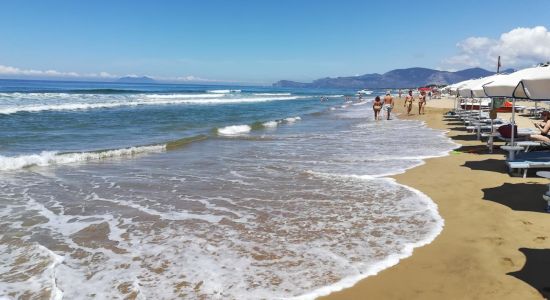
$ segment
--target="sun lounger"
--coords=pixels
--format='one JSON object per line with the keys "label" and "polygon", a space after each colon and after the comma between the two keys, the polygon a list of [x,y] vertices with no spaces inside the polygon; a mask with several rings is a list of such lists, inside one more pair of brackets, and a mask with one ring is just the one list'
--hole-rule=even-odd
{"label": "sun lounger", "polygon": [[523,178],[526,178],[528,169],[546,169],[550,168],[550,151],[542,151],[540,152],[531,152],[523,153],[519,155],[513,160],[506,162],[511,174],[514,170],[518,170],[519,174],[523,173]]}
{"label": "sun lounger", "polygon": [[[517,133],[517,137],[515,140],[519,142],[520,141],[526,141],[529,137],[531,134],[535,134],[536,132],[535,130],[528,128],[520,128]],[[505,145],[507,145],[511,142],[511,138],[506,138],[501,135],[497,133],[495,133],[495,137],[503,141],[505,141]]]}

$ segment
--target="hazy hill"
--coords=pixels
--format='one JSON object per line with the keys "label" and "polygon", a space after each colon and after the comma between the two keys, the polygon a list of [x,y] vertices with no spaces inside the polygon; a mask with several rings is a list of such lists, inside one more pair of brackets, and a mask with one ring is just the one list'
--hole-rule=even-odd
{"label": "hazy hill", "polygon": [[153,79],[149,77],[145,76],[138,77],[134,76],[125,76],[127,77],[123,77],[116,80],[116,82],[123,83],[155,83],[157,82]]}
{"label": "hazy hill", "polygon": [[299,87],[322,88],[398,88],[417,87],[432,84],[451,84],[465,80],[487,76],[494,74],[494,73],[481,68],[475,68],[467,69],[455,72],[443,71],[425,68],[420,68],[397,69],[381,74],[374,73],[356,76],[317,79],[310,83],[305,83],[283,80],[274,83],[273,86],[278,87]]}

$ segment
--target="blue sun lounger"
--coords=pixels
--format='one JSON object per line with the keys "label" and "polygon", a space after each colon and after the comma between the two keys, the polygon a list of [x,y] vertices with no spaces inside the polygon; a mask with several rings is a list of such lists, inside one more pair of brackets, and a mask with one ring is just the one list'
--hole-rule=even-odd
{"label": "blue sun lounger", "polygon": [[523,178],[526,178],[528,169],[546,169],[550,168],[550,151],[542,151],[538,152],[528,152],[522,153],[517,157],[514,160],[508,161],[506,163],[511,174],[514,170],[518,170],[519,174],[523,173]]}

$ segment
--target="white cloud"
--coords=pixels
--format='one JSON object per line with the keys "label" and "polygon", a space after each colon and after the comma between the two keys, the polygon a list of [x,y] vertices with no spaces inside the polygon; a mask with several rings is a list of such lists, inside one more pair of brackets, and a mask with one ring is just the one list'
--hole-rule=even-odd
{"label": "white cloud", "polygon": [[207,79],[199,77],[193,76],[194,75],[190,75],[186,76],[177,77],[173,80],[180,81],[195,81],[212,82],[219,82],[220,80],[211,79]]}
{"label": "white cloud", "polygon": [[519,68],[532,65],[550,60],[550,33],[546,27],[541,26],[530,28],[517,28],[503,34],[497,39],[493,39],[486,37],[470,37],[456,44],[459,54],[446,59],[442,62],[446,69],[454,68],[473,67],[484,67],[490,69],[496,68],[498,56],[501,56],[501,63],[503,68]]}
{"label": "white cloud", "polygon": [[[45,70],[23,69],[11,66],[0,65],[0,76],[16,78],[26,77],[31,78],[49,78],[88,79],[115,79],[123,76],[112,74],[107,72],[91,73],[63,72],[52,70]],[[207,79],[191,75],[174,77],[158,77],[145,75],[159,81],[182,82],[232,82],[225,80]],[[126,77],[140,77],[144,75],[131,74],[123,75]]]}
{"label": "white cloud", "polygon": [[43,77],[68,78],[117,78],[118,76],[105,72],[96,73],[80,74],[76,72],[64,72],[53,70],[45,70],[25,69],[9,66],[4,65],[0,65],[0,75],[15,76]]}

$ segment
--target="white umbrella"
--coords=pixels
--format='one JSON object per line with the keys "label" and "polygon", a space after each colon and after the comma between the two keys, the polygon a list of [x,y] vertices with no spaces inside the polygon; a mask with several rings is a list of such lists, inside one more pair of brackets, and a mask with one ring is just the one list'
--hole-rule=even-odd
{"label": "white umbrella", "polygon": [[[479,98],[485,98],[487,97],[483,89],[483,85],[493,82],[497,78],[502,75],[497,74],[489,76],[467,82],[466,84],[459,88],[459,92],[462,97]],[[479,115],[481,118],[481,107],[482,103],[481,99],[479,101]],[[482,128],[478,127],[477,138],[480,139],[481,132],[480,132]],[[491,124],[492,127],[492,121]]]}
{"label": "white umbrella", "polygon": [[499,78],[506,75],[500,74],[496,74],[494,75],[488,76],[480,79],[471,84],[469,88],[471,92],[471,96],[475,98],[483,98],[488,97],[484,90],[484,85],[488,84],[493,82]]}
{"label": "white umbrella", "polygon": [[[539,100],[550,100],[550,68],[548,64],[537,67],[529,69],[529,74],[526,74],[524,79],[521,80],[514,91],[513,94],[515,98],[528,99],[535,101]],[[535,102],[535,113],[537,108],[537,102]]]}
{"label": "white umbrella", "polygon": [[503,97],[514,98],[514,92],[520,81],[524,79],[528,79],[539,73],[534,70],[540,67],[536,67],[534,68],[529,68],[525,69],[506,75],[501,75],[494,80],[494,81],[483,86],[484,91],[487,96],[492,97]]}
{"label": "white umbrella", "polygon": [[455,110],[458,109],[458,105],[457,101],[458,93],[457,89],[462,85],[463,85],[464,81],[447,86],[446,88],[449,92],[450,95],[455,95]]}
{"label": "white umbrella", "polygon": [[[470,84],[476,80],[474,79],[470,79],[472,80],[467,80],[459,83],[456,87],[456,91],[457,95],[463,98],[467,98],[470,97],[471,94],[470,94],[468,89],[467,89],[469,85]],[[465,102],[465,109],[467,109],[467,102]],[[473,100],[471,106],[472,110],[473,108]]]}
{"label": "white umbrella", "polygon": [[[535,67],[521,70],[507,75],[503,75],[495,79],[494,81],[483,86],[486,95],[490,97],[503,97],[512,98],[512,114],[511,141],[511,145],[514,146],[514,138],[515,134],[514,130],[515,122],[515,100],[517,96],[521,96],[519,90],[516,96],[514,92],[521,80],[527,80],[531,78],[535,78],[539,71],[534,70],[542,67]],[[513,158],[513,155],[510,156]]]}
{"label": "white umbrella", "polygon": [[550,66],[546,65],[538,67],[526,69],[526,73],[522,79],[519,82],[514,90],[513,95],[516,98],[536,100],[550,100]]}

